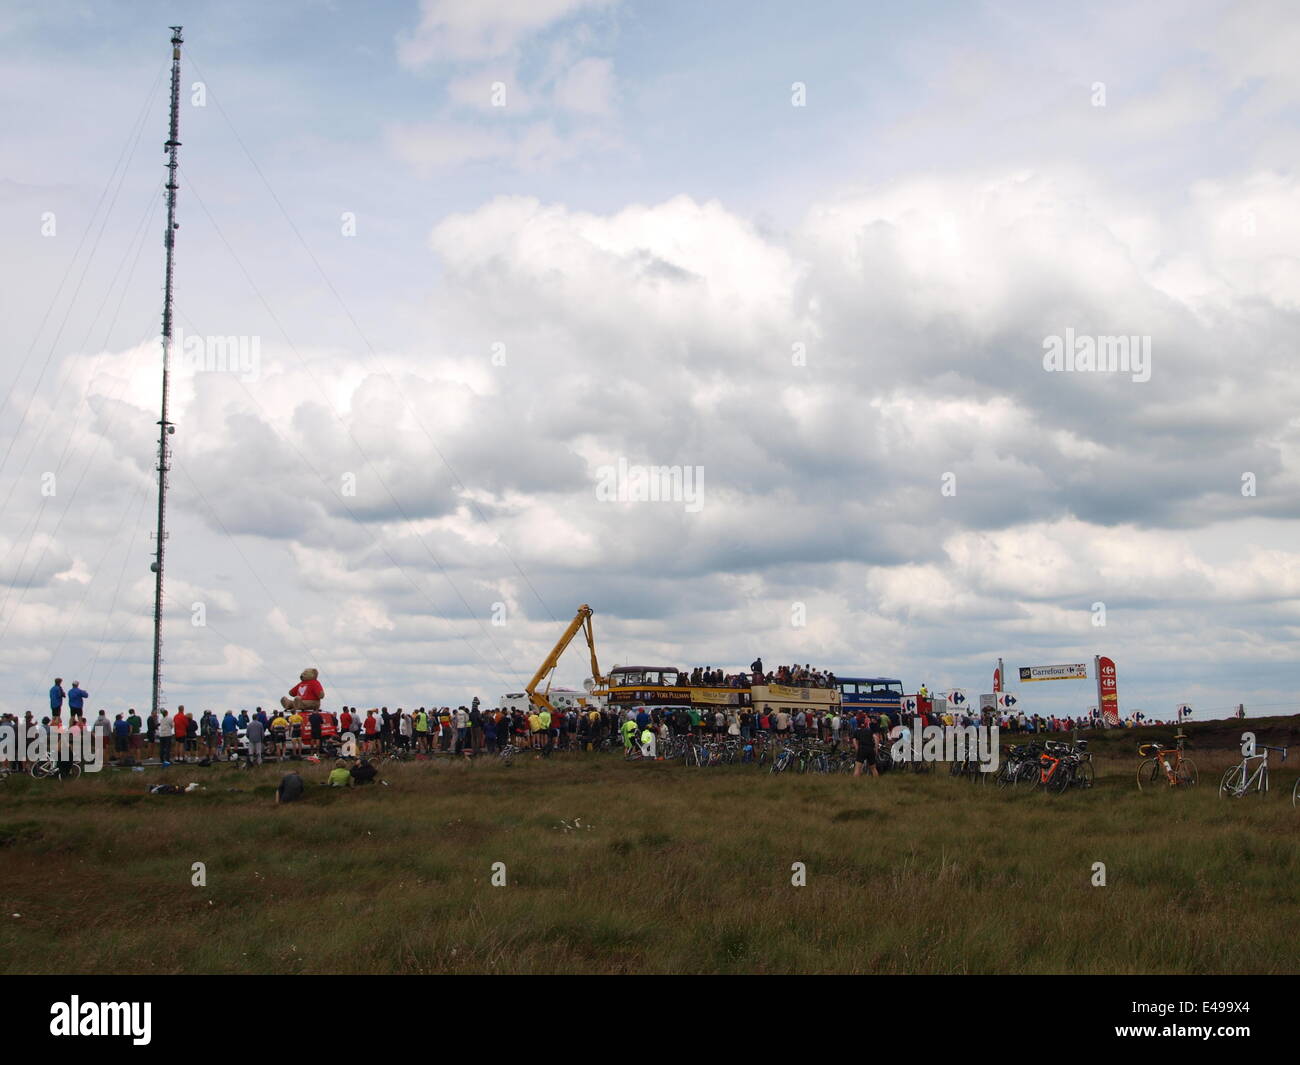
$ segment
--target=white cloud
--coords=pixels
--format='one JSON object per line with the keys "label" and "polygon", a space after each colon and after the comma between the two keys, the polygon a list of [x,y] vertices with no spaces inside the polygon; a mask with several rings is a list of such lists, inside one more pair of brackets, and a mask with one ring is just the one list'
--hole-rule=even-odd
{"label": "white cloud", "polygon": [[576,63],[559,78],[555,86],[553,100],[556,105],[567,110],[592,115],[608,115],[613,112],[616,88],[612,61],[589,57]]}
{"label": "white cloud", "polygon": [[526,39],[576,14],[610,7],[616,0],[422,0],[420,21],[416,29],[399,37],[398,55],[404,66],[417,67],[436,62],[494,59],[512,52]]}

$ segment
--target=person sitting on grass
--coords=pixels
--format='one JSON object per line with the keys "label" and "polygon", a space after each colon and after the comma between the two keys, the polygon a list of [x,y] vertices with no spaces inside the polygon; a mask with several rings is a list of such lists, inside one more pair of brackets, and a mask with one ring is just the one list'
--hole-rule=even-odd
{"label": "person sitting on grass", "polygon": [[299,774],[291,771],[283,776],[277,789],[275,800],[277,804],[293,802],[301,799],[304,793],[305,787]]}
{"label": "person sitting on grass", "polygon": [[329,787],[345,787],[352,785],[352,777],[348,770],[346,762],[342,759],[338,759],[335,764],[329,775],[327,783]]}
{"label": "person sitting on grass", "polygon": [[373,782],[377,774],[375,767],[363,756],[360,761],[352,767],[350,773],[353,783],[360,785]]}

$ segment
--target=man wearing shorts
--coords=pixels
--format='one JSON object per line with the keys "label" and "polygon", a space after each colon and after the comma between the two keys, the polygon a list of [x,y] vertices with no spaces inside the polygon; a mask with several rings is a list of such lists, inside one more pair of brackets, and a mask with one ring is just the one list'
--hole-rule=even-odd
{"label": "man wearing shorts", "polygon": [[272,753],[282,760],[286,752],[285,747],[289,724],[285,716],[281,713],[276,713],[271,721]]}
{"label": "man wearing shorts", "polygon": [[871,776],[878,777],[879,773],[877,768],[875,755],[876,739],[871,727],[865,723],[860,723],[851,736],[855,755],[854,777],[861,777],[864,764],[869,768]]}

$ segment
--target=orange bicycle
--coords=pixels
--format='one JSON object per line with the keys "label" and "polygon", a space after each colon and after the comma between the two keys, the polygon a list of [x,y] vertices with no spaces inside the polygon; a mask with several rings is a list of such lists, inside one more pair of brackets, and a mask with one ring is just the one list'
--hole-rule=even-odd
{"label": "orange bicycle", "polygon": [[1174,787],[1194,786],[1198,779],[1197,768],[1193,760],[1187,757],[1184,752],[1185,737],[1181,730],[1175,735],[1174,747],[1167,747],[1160,743],[1147,743],[1139,746],[1138,753],[1144,760],[1140,763],[1137,773],[1138,789],[1154,787],[1158,784]]}

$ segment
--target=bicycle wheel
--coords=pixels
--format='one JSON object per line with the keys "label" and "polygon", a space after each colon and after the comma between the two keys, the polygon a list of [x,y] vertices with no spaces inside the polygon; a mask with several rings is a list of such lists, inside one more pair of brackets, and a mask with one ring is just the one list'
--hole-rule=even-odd
{"label": "bicycle wheel", "polygon": [[1298,778],[1294,787],[1292,797],[1293,807],[1300,806],[1300,778]]}
{"label": "bicycle wheel", "polygon": [[30,769],[30,773],[33,778],[40,779],[48,778],[54,771],[53,763],[46,761],[36,761],[31,763]]}
{"label": "bicycle wheel", "polygon": [[1090,761],[1083,761],[1075,769],[1071,783],[1076,786],[1082,788],[1090,788],[1094,785],[1095,777],[1093,766]]}
{"label": "bicycle wheel", "polygon": [[1198,780],[1198,771],[1196,765],[1192,760],[1184,758],[1181,764],[1176,768],[1175,773],[1178,786],[1194,786]]}
{"label": "bicycle wheel", "polygon": [[1140,763],[1137,773],[1137,782],[1139,789],[1154,787],[1160,780],[1162,776],[1160,762],[1154,758],[1148,758]]}
{"label": "bicycle wheel", "polygon": [[1055,794],[1063,793],[1069,786],[1074,767],[1059,763],[1046,784],[1047,789]]}
{"label": "bicycle wheel", "polygon": [[1219,797],[1240,797],[1244,786],[1245,775],[1243,766],[1239,764],[1231,767],[1224,773],[1219,786]]}
{"label": "bicycle wheel", "polygon": [[74,780],[79,778],[82,774],[83,770],[81,764],[74,762],[68,764],[63,774],[65,779]]}

